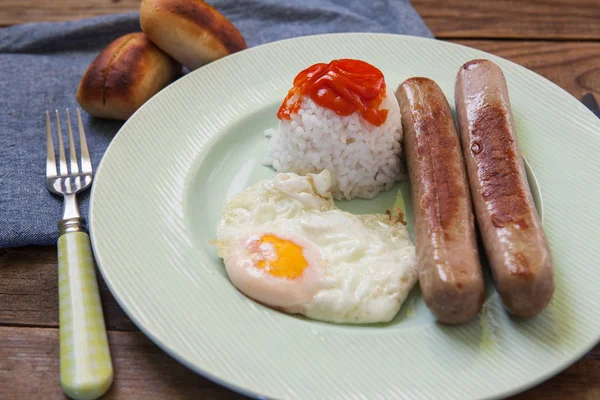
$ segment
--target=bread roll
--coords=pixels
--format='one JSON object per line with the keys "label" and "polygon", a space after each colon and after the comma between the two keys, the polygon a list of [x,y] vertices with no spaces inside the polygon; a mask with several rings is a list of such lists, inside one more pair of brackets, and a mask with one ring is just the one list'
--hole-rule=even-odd
{"label": "bread roll", "polygon": [[147,36],[163,50],[189,69],[193,70],[205,64],[230,54],[247,48],[244,38],[232,23],[211,6],[200,0],[143,0],[140,12],[140,20],[142,29]]}
{"label": "bread roll", "polygon": [[179,64],[150,41],[142,32],[125,35],[115,40],[102,51],[87,69],[79,85],[77,93],[77,100],[83,109],[90,114],[97,117],[124,120],[128,118],[144,103],[173,80],[181,69]]}

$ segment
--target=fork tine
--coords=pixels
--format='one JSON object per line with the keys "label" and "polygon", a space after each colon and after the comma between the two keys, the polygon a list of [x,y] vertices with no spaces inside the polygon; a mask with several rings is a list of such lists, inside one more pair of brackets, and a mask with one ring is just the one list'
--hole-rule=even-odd
{"label": "fork tine", "polygon": [[46,113],[46,128],[47,150],[47,156],[46,177],[57,177],[57,170],[54,149],[54,145],[52,136],[51,125],[50,119],[48,110]]}
{"label": "fork tine", "polygon": [[58,110],[55,110],[56,116],[57,125],[58,139],[59,154],[60,176],[67,176],[68,174],[63,139]]}
{"label": "fork tine", "polygon": [[69,140],[70,160],[70,170],[71,174],[79,174],[78,162],[76,154],[71,122],[70,117],[69,109],[66,109],[67,124]]}
{"label": "fork tine", "polygon": [[77,114],[78,126],[80,142],[81,158],[81,162],[82,172],[86,174],[92,174],[92,166],[88,149],[85,134],[80,112],[79,108],[77,108]]}

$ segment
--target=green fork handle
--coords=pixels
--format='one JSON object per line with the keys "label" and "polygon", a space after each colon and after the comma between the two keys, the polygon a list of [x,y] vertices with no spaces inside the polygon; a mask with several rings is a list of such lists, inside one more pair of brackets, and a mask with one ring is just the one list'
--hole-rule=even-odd
{"label": "green fork handle", "polygon": [[113,370],[94,266],[89,236],[83,231],[71,231],[61,235],[58,240],[58,277],[60,333],[60,379],[63,390],[69,397],[79,400],[95,399],[103,395],[111,386],[113,379]]}

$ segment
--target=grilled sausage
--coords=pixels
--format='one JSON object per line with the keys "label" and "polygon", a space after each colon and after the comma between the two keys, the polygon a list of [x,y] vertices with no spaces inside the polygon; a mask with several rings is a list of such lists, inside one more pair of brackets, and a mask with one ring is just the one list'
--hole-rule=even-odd
{"label": "grilled sausage", "polygon": [[473,214],[467,179],[458,135],[448,102],[438,85],[430,79],[417,77],[406,80],[399,86],[396,95],[401,107],[404,136],[404,149],[406,153],[415,221],[415,234],[420,286],[426,304],[440,322],[452,324],[464,323],[473,318],[481,308],[484,297],[484,283],[477,249]]}
{"label": "grilled sausage", "polygon": [[456,105],[463,151],[470,183],[477,223],[480,230],[496,287],[507,310],[517,317],[532,317],[538,315],[546,306],[554,293],[553,268],[549,249],[529,188],[522,158],[518,148],[506,81],[500,67],[488,60],[472,60],[461,67],[457,77],[455,92]]}

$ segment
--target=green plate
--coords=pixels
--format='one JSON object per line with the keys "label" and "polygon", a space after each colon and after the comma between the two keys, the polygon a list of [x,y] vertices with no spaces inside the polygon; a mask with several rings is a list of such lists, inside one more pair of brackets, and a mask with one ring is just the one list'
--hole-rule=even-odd
{"label": "green plate", "polygon": [[[134,322],[165,351],[200,374],[240,392],[260,396],[296,399],[330,398],[349,399],[359,398],[454,399],[503,397],[528,388],[560,372],[592,348],[600,339],[600,248],[597,235],[600,219],[597,205],[600,198],[600,121],[573,97],[549,81],[524,68],[484,52],[444,42],[406,36],[379,34],[334,34],[286,40],[246,50],[199,69],[166,88],[131,117],[111,143],[98,170],[92,196],[90,218],[94,249],[101,272],[115,297]],[[543,199],[543,221],[555,263],[557,292],[545,313],[532,320],[515,320],[506,314],[492,285],[488,283],[485,306],[479,316],[468,325],[449,327],[436,324],[415,288],[393,323],[375,326],[346,326],[316,322],[279,313],[245,298],[230,283],[212,244],[223,202],[247,186],[274,174],[262,164],[268,149],[262,131],[277,124],[275,113],[295,75],[306,66],[340,57],[364,59],[380,68],[393,88],[408,77],[419,75],[435,79],[452,102],[455,76],[462,63],[474,58],[488,58],[502,66],[508,81],[521,149],[537,179],[532,181],[540,207]],[[370,201],[362,200],[340,203],[341,207],[354,212],[381,212],[393,204],[397,189],[407,191],[407,183]]]}

